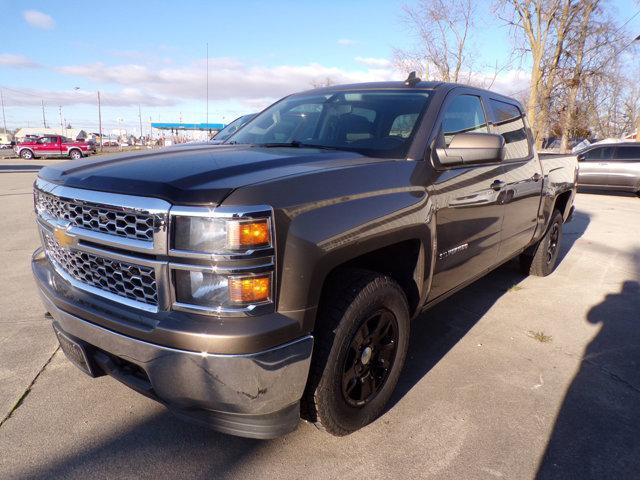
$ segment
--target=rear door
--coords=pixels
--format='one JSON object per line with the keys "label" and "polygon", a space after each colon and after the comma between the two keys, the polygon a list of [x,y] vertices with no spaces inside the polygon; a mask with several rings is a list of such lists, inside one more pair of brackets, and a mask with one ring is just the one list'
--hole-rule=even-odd
{"label": "rear door", "polygon": [[609,179],[611,163],[614,148],[611,146],[602,146],[592,148],[578,156],[579,162],[578,184],[581,186],[592,187],[606,187],[609,183]]}
{"label": "rear door", "polygon": [[[430,188],[436,208],[436,227],[437,257],[429,299],[432,300],[452,289],[479,275],[496,264],[504,208],[501,202],[501,192],[495,189],[496,182],[502,181],[503,171],[500,162],[471,165],[445,168],[435,165],[436,171]],[[438,131],[437,146],[448,146],[455,134],[470,132],[489,133],[489,129],[484,101],[473,89],[456,89],[449,93],[442,107],[435,127]]]}
{"label": "rear door", "polygon": [[518,251],[528,246],[533,237],[536,228],[543,182],[542,169],[538,158],[531,147],[532,141],[529,129],[525,123],[525,117],[519,106],[502,99],[489,97],[488,102],[491,112],[492,129],[494,133],[501,134],[505,141],[505,157],[502,163],[505,181],[503,202],[505,206],[500,245],[498,257],[502,260],[509,258]]}
{"label": "rear door", "polygon": [[620,145],[615,147],[614,153],[609,165],[609,171],[608,184],[613,187],[628,190],[637,191],[640,179],[640,145]]}

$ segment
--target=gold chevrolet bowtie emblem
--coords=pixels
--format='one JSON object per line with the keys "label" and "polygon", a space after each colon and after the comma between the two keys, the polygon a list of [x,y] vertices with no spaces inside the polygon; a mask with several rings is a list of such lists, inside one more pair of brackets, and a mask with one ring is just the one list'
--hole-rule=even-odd
{"label": "gold chevrolet bowtie emblem", "polygon": [[75,244],[75,237],[67,232],[65,228],[55,227],[53,233],[54,237],[59,244],[64,247],[69,247]]}

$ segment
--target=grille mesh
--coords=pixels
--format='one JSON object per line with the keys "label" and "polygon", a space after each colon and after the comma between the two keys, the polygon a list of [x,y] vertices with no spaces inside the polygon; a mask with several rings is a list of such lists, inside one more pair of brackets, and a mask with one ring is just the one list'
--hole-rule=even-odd
{"label": "grille mesh", "polygon": [[154,223],[154,217],[150,215],[136,212],[124,211],[99,205],[95,205],[62,198],[35,189],[34,194],[37,211],[45,211],[49,215],[55,218],[69,221],[73,225],[86,229],[133,239],[153,241]]}
{"label": "grille mesh", "polygon": [[152,305],[158,305],[157,288],[154,269],[146,266],[135,265],[101,257],[87,253],[62,247],[55,239],[48,235],[44,235],[45,241],[45,246],[48,256],[68,274],[75,279],[80,282],[122,297]]}

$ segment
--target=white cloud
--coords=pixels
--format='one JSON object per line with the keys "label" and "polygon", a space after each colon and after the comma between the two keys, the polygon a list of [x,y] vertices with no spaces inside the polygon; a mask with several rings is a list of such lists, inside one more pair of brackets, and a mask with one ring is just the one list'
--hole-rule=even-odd
{"label": "white cloud", "polygon": [[26,22],[31,26],[35,28],[46,29],[46,30],[51,29],[55,26],[55,22],[53,18],[49,15],[39,11],[33,10],[28,10],[23,12],[23,16]]}
{"label": "white cloud", "polygon": [[[96,91],[60,91],[39,89],[17,88],[13,87],[10,92],[4,92],[9,99],[12,107],[40,106],[43,99],[46,104],[67,106],[76,105],[96,105],[97,101]],[[101,101],[104,106],[124,107],[141,105],[150,106],[171,106],[177,104],[177,100],[159,96],[133,88],[124,88],[117,91],[101,92]]]}
{"label": "white cloud", "polygon": [[[265,99],[276,99],[293,92],[310,89],[314,83],[323,82],[330,79],[333,84],[379,81],[404,78],[391,68],[374,68],[362,67],[347,70],[315,63],[303,65],[282,65],[270,67],[244,64],[234,58],[210,58],[209,65],[209,95],[211,100],[237,100],[263,106]],[[201,59],[188,66],[151,66],[134,63],[110,66],[100,62],[91,64],[64,66],[55,69],[60,73],[84,78],[100,83],[135,88],[142,92],[147,92],[159,98],[184,99],[202,99],[205,89],[205,69],[203,63]]]}
{"label": "white cloud", "polygon": [[385,68],[391,66],[391,61],[385,58],[369,57],[358,57],[354,58],[356,62],[360,64],[372,67],[381,67]]}
{"label": "white cloud", "polygon": [[337,44],[341,46],[351,46],[355,44],[356,43],[354,40],[347,38],[342,38],[337,40]]}
{"label": "white cloud", "polygon": [[0,56],[0,65],[8,67],[21,68],[35,68],[40,66],[35,62],[23,55],[16,54],[2,53]]}

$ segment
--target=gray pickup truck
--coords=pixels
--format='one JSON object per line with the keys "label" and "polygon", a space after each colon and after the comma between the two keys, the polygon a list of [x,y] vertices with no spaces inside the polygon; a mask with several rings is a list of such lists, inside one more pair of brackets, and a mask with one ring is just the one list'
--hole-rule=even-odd
{"label": "gray pickup truck", "polygon": [[221,146],[129,154],[67,162],[42,169],[34,185],[35,208],[42,245],[33,255],[32,269],[61,346],[69,359],[91,376],[107,374],[163,404],[178,415],[235,435],[264,438],[282,435],[296,428],[301,417],[335,435],[345,435],[367,425],[381,414],[397,383],[407,352],[411,321],[426,321],[421,312],[516,256],[527,273],[544,276],[555,270],[564,223],[570,217],[576,188],[577,162],[573,156],[540,161],[532,146],[531,133],[519,102],[485,90],[452,84],[420,81],[412,75],[407,81],[334,86],[288,96],[263,111]]}

